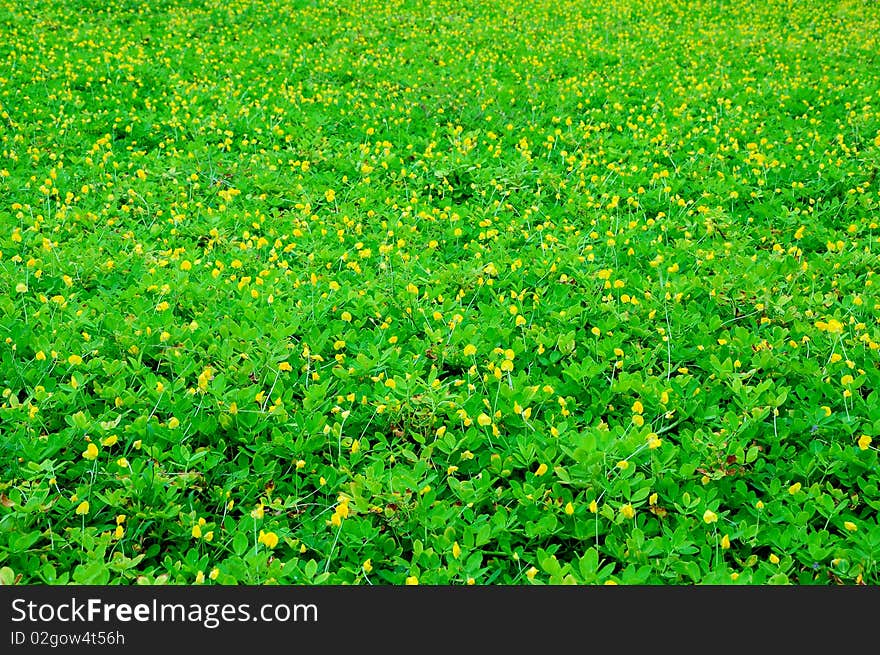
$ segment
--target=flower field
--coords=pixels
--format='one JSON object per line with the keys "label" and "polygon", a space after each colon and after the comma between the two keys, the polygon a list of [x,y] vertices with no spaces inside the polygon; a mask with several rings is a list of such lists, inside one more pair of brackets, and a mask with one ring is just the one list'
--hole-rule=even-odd
{"label": "flower field", "polygon": [[880,581],[880,320],[880,6],[871,1],[467,0],[35,0],[0,0],[0,529],[0,582],[70,584],[876,584]]}

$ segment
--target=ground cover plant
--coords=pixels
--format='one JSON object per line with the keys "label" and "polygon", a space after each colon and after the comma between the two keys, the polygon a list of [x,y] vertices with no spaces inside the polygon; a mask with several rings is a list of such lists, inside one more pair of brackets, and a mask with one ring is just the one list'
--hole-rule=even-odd
{"label": "ground cover plant", "polygon": [[851,584],[880,582],[877,445],[880,428],[877,248],[880,150],[880,7],[867,1],[521,0],[517,3],[438,0],[1,1],[0,22],[0,579],[7,583],[350,584]]}

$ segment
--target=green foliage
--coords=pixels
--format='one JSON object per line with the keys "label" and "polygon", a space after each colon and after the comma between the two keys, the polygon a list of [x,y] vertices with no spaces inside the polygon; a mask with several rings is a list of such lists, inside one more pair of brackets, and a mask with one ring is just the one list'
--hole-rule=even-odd
{"label": "green foliage", "polygon": [[880,432],[880,302],[875,277],[880,155],[880,77],[866,73],[877,63],[880,10],[871,3],[636,2],[430,0],[76,2],[0,0],[0,392],[0,583],[97,584],[878,584],[880,549],[877,437]]}

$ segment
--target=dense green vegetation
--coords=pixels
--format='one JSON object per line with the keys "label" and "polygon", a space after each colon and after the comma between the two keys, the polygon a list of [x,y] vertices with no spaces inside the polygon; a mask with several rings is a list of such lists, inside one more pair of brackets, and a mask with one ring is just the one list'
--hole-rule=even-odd
{"label": "dense green vegetation", "polygon": [[495,584],[586,583],[880,583],[880,542],[877,440],[880,430],[880,334],[877,265],[880,147],[880,9],[875,2],[776,1],[394,0],[0,1],[0,579],[6,583]]}

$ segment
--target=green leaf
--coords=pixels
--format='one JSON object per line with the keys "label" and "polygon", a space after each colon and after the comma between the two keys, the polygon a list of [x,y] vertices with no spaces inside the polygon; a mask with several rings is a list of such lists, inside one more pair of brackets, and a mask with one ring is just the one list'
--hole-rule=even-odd
{"label": "green leaf", "polygon": [[249,545],[249,541],[246,535],[240,532],[234,536],[232,545],[233,551],[236,555],[241,556],[248,550]]}

